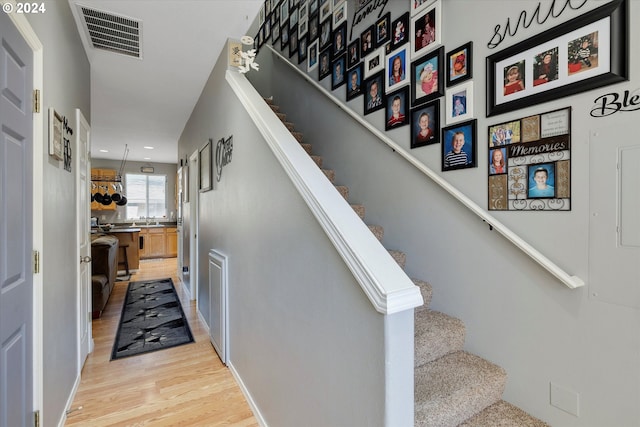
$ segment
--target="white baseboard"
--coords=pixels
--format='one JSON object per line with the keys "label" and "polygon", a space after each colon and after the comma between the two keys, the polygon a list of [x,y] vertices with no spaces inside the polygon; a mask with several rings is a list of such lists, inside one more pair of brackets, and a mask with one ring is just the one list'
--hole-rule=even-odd
{"label": "white baseboard", "polygon": [[64,427],[66,422],[67,416],[67,411],[70,409],[80,384],[81,379],[81,375],[77,375],[74,385],[70,394],[67,400],[65,407],[66,408],[61,415],[61,417],[58,423],[58,427]]}
{"label": "white baseboard", "polygon": [[260,412],[258,407],[252,397],[248,390],[244,384],[239,374],[234,367],[230,360],[227,365],[239,386],[249,405],[256,419],[261,427],[268,427],[267,423]]}

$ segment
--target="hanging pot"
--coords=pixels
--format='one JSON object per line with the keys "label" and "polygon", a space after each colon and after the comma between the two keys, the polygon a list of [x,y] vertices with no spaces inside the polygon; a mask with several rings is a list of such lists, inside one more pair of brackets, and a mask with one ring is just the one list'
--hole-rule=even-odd
{"label": "hanging pot", "polygon": [[103,199],[103,195],[98,190],[93,197],[94,201],[99,202],[97,203],[102,203]]}
{"label": "hanging pot", "polygon": [[121,198],[121,195],[118,191],[117,193],[118,186],[117,188],[116,184],[112,184],[112,187],[115,192],[111,195],[111,199],[112,201],[117,203]]}
{"label": "hanging pot", "polygon": [[123,206],[127,204],[127,200],[126,196],[122,195],[119,201],[115,202],[117,206]]}
{"label": "hanging pot", "polygon": [[104,186],[103,188],[105,189],[105,193],[103,194],[101,203],[106,206],[110,205],[112,203],[112,199],[110,194],[109,193],[108,186]]}

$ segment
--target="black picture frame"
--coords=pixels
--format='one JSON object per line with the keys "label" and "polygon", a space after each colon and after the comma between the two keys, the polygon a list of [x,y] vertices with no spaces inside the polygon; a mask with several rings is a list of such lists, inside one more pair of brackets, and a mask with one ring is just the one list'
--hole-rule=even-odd
{"label": "black picture frame", "polygon": [[472,78],[473,54],[473,42],[469,42],[447,52],[445,57],[446,67],[446,86],[449,87],[459,84]]}
{"label": "black picture frame", "polygon": [[212,171],[212,146],[213,140],[209,139],[202,149],[200,149],[199,154],[199,192],[205,192],[210,190],[213,188]]}
{"label": "black picture frame", "polygon": [[320,49],[323,50],[331,45],[332,39],[332,17],[331,16],[320,23],[319,29]]}
{"label": "black picture frame", "polygon": [[330,48],[326,48],[320,52],[319,57],[319,80],[323,79],[332,74],[332,70],[331,65],[331,55]]}
{"label": "black picture frame", "polygon": [[298,64],[300,64],[304,62],[306,62],[308,49],[308,39],[306,35],[302,35],[304,36],[298,36]]}
{"label": "black picture frame", "polygon": [[332,57],[335,58],[345,53],[347,44],[347,26],[345,21],[333,30],[332,35]]}
{"label": "black picture frame", "polygon": [[[442,46],[437,49],[423,56],[412,62],[411,67],[411,102],[412,108],[444,95],[444,49]],[[426,76],[429,72],[427,68],[431,68],[431,72],[436,74],[430,78]]]}
{"label": "black picture frame", "polygon": [[[411,135],[410,148],[412,149],[428,145],[440,143],[440,100],[437,99],[429,103],[420,106],[411,110]],[[429,117],[424,118],[425,115]],[[425,131],[421,133],[422,129]]]}
{"label": "black picture frame", "polygon": [[281,24],[280,35],[281,33],[280,42],[280,50],[283,51],[285,50],[289,43],[289,23],[290,22],[286,21],[285,22]]}
{"label": "black picture frame", "polygon": [[375,47],[380,47],[389,42],[390,38],[390,29],[391,25],[390,18],[390,12],[388,12],[380,18],[375,24]]}
{"label": "black picture frame", "polygon": [[361,47],[360,51],[361,53],[361,57],[364,57],[372,52],[376,48],[375,41],[375,26],[371,25],[362,32],[360,37]]}
{"label": "black picture frame", "polygon": [[[614,0],[606,4],[494,54],[486,58],[487,93],[486,100],[486,117],[492,116],[546,102],[624,81],[629,80],[629,0]],[[580,59],[573,47],[580,40],[587,40],[590,36],[609,27],[609,45],[600,43],[597,48],[598,59],[608,57],[609,69],[597,74],[597,67],[588,66],[589,70],[575,70],[576,64],[580,66]],[[534,58],[549,50],[549,45],[558,45],[558,76],[551,81],[541,85],[534,80]],[[504,72],[506,63],[522,64],[524,73],[523,86],[516,94],[506,89],[508,85],[504,83]],[[590,29],[581,31],[587,25]],[[599,28],[594,33],[593,28]]]}
{"label": "black picture frame", "polygon": [[[410,115],[409,104],[409,86],[405,86],[387,94],[385,98],[385,130],[389,130],[396,129],[409,124]],[[395,112],[393,108],[398,108],[398,116],[394,117]]]}
{"label": "black picture frame", "polygon": [[317,12],[314,16],[310,16],[308,23],[308,29],[309,43],[311,43],[317,39],[318,39],[319,35],[319,24],[318,15]]}
{"label": "black picture frame", "polygon": [[[456,170],[458,169],[475,168],[477,164],[477,119],[473,119],[468,121],[457,123],[453,125],[442,128],[442,153],[441,157],[442,163],[442,171]],[[455,137],[457,141],[461,134],[464,144],[460,149],[459,153],[454,153],[453,142]],[[464,153],[465,163],[460,163],[461,159],[460,154]]]}
{"label": "black picture frame", "polygon": [[347,52],[347,67],[351,68],[358,64],[361,58],[360,55],[360,43],[358,39],[348,45]]}
{"label": "black picture frame", "polygon": [[332,60],[331,73],[331,85],[333,91],[346,83],[345,75],[347,67],[346,66],[346,55],[344,54]]}
{"label": "black picture frame", "polygon": [[[367,115],[384,108],[383,96],[384,90],[384,72],[379,72],[364,80],[363,107],[364,115]],[[375,91],[377,96],[372,95],[373,84],[377,85],[377,91]]]}
{"label": "black picture frame", "polygon": [[[363,94],[362,86],[364,78],[363,66],[362,62],[347,71],[346,78],[347,82],[346,87],[346,100],[349,101]],[[352,85],[353,81],[353,76],[355,72],[355,85]]]}
{"label": "black picture frame", "polygon": [[391,28],[390,27],[391,35],[390,50],[394,50],[399,47],[409,42],[409,19],[410,15],[408,11],[404,14],[396,19],[392,21]]}
{"label": "black picture frame", "polygon": [[298,53],[298,26],[296,25],[292,27],[290,27],[289,36],[289,58],[292,58],[294,54]]}

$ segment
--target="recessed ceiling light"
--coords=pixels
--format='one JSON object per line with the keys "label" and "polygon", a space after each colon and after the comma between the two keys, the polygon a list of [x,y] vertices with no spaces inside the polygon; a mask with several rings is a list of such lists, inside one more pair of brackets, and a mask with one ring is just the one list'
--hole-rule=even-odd
{"label": "recessed ceiling light", "polygon": [[146,160],[150,160],[152,158],[148,157],[145,157],[142,159]]}
{"label": "recessed ceiling light", "polygon": [[105,149],[100,149],[99,152],[106,153],[110,152],[109,151]]}
{"label": "recessed ceiling light", "polygon": [[154,147],[150,146],[144,146],[145,149],[149,149],[150,150],[154,149]]}

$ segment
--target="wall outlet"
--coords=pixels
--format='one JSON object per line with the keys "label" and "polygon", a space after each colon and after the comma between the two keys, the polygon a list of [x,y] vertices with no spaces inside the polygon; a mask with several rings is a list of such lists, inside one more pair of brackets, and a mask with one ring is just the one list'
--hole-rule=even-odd
{"label": "wall outlet", "polygon": [[554,383],[550,381],[550,401],[551,405],[577,417],[579,416],[579,393]]}

